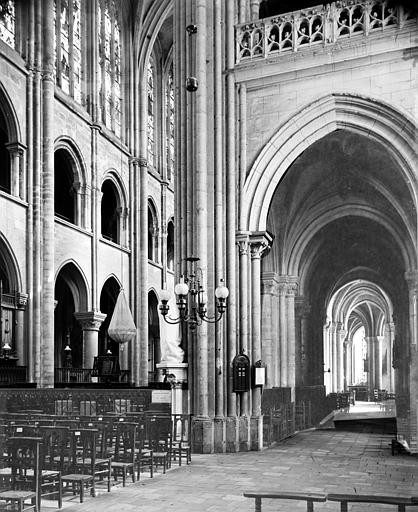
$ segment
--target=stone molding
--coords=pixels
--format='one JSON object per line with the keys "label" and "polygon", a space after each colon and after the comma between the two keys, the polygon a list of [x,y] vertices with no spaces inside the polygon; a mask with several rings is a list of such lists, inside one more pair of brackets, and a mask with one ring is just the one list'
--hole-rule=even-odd
{"label": "stone molding", "polygon": [[88,312],[78,312],[74,313],[75,317],[80,324],[84,332],[86,330],[91,331],[98,331],[103,322],[108,315],[100,312],[94,311],[90,311]]}

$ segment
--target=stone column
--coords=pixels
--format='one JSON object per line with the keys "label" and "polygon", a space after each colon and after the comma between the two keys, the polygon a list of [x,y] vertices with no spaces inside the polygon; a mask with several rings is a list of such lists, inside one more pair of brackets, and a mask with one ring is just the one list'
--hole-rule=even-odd
{"label": "stone column", "polygon": [[296,386],[304,386],[304,377],[303,373],[304,361],[303,334],[302,320],[303,316],[304,304],[304,296],[296,296],[295,299],[295,378]]}
{"label": "stone column", "polygon": [[[251,361],[253,365],[261,359],[261,257],[270,246],[272,239],[268,233],[255,233],[250,236],[251,268],[251,345]],[[251,448],[257,450],[261,450],[263,445],[262,419],[261,412],[261,387],[254,387],[252,391],[252,407],[251,430]]]}
{"label": "stone column", "polygon": [[340,321],[337,326],[337,359],[338,368],[337,373],[337,391],[344,391],[344,373],[345,375],[344,368],[344,344],[346,332],[342,327]]}
{"label": "stone column", "polygon": [[296,342],[295,331],[295,296],[297,291],[298,285],[296,276],[288,276],[288,283],[286,293],[286,297],[287,329],[287,351],[288,385],[291,389],[292,402],[295,402],[295,346]]}
{"label": "stone column", "polygon": [[369,394],[372,396],[375,387],[374,376],[375,376],[374,371],[374,339],[370,336],[364,338],[367,344],[367,351],[368,357],[367,355],[368,365],[368,386]]}
{"label": "stone column", "polygon": [[[249,356],[249,314],[250,310],[248,301],[249,297],[248,269],[250,248],[249,241],[249,232],[242,232],[237,234],[236,238],[239,251],[239,287],[240,293],[239,310],[240,316],[239,347],[239,352],[243,352]],[[250,416],[249,403],[249,392],[240,393],[240,415]]]}
{"label": "stone column", "polygon": [[280,357],[280,387],[287,387],[288,377],[288,370],[287,363],[288,359],[287,330],[287,320],[286,303],[287,281],[287,276],[279,276],[278,284],[279,300],[279,334],[278,332],[281,359]]}
{"label": "stone column", "polygon": [[330,328],[331,338],[331,359],[332,363],[331,368],[332,392],[338,392],[338,378],[337,380],[338,373],[338,369],[337,346],[337,326],[333,321]]}
{"label": "stone column", "polygon": [[250,10],[251,20],[258,20],[259,18],[259,8],[260,0],[250,0]]}
{"label": "stone column", "polygon": [[145,320],[148,318],[148,238],[147,234],[148,226],[148,161],[144,158],[139,158],[138,161],[139,180],[137,176],[139,184],[139,213],[138,217],[140,230],[139,234],[138,261],[139,265],[138,270],[138,274],[139,316],[136,320],[136,324],[138,332],[136,337],[135,366],[134,382],[138,385],[142,386],[148,384],[148,321]]}
{"label": "stone column", "polygon": [[43,32],[43,58],[42,81],[43,128],[42,153],[43,157],[42,176],[42,192],[43,206],[42,225],[43,229],[42,236],[43,251],[42,258],[42,335],[40,351],[41,368],[40,387],[53,387],[54,383],[54,283],[55,269],[54,265],[55,249],[54,222],[54,134],[53,130],[54,116],[54,6],[53,0],[45,0],[42,4]]}
{"label": "stone column", "polygon": [[277,378],[279,374],[279,359],[277,356],[277,332],[275,324],[275,320],[278,312],[276,299],[278,294],[276,272],[263,272],[262,277],[262,287],[261,292],[262,306],[262,323],[261,327],[262,341],[262,353],[261,360],[268,363],[266,374],[266,387],[270,388],[278,385],[279,379]]}
{"label": "stone column", "polygon": [[16,197],[18,197],[23,200],[26,200],[26,182],[24,168],[24,154],[26,150],[26,146],[18,142],[12,142],[5,145],[10,153],[11,167],[11,194]]}
{"label": "stone column", "polygon": [[100,327],[107,315],[96,311],[91,311],[87,312],[77,312],[73,314],[80,324],[83,331],[83,360],[82,364],[83,368],[93,368],[94,357],[98,355],[98,335]]}
{"label": "stone column", "polygon": [[387,329],[388,343],[387,342],[388,350],[388,369],[389,387],[388,391],[391,393],[395,392],[394,378],[393,357],[393,351],[394,329],[394,322],[390,322],[386,324]]}
{"label": "stone column", "polygon": [[382,349],[384,336],[376,336],[375,347],[375,384],[377,389],[382,389]]}

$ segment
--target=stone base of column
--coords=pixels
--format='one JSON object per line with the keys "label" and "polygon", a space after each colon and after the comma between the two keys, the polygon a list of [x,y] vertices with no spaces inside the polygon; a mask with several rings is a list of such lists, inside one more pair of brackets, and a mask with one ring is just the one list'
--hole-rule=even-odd
{"label": "stone base of column", "polygon": [[226,452],[232,453],[239,452],[239,417],[236,416],[226,417],[226,434],[225,432],[226,438]]}
{"label": "stone base of column", "polygon": [[215,417],[214,422],[214,453],[225,453],[226,449],[226,423],[225,418],[221,417]]}
{"label": "stone base of column", "polygon": [[217,453],[234,452],[254,450],[261,450],[263,446],[263,422],[261,417],[250,418],[246,416],[239,417],[229,417],[225,418],[221,417],[214,418],[202,417],[192,417],[192,439],[193,437],[192,450],[195,453]]}
{"label": "stone base of column", "polygon": [[247,416],[240,416],[239,419],[239,451],[249,451],[251,448],[251,441],[250,422],[250,418]]}
{"label": "stone base of column", "polygon": [[198,416],[192,418],[192,453],[214,453],[214,420],[208,417]]}
{"label": "stone base of column", "polygon": [[262,450],[263,446],[263,416],[257,417],[251,417],[250,422],[250,433],[251,445],[250,449],[253,451],[257,451]]}

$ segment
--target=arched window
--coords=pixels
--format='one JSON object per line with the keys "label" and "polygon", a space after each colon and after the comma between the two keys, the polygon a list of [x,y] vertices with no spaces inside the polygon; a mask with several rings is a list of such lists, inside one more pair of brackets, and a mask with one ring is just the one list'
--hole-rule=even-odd
{"label": "arched window", "polygon": [[3,0],[0,4],[0,39],[11,47],[15,49],[15,2],[11,0]]}
{"label": "arched window", "polygon": [[119,237],[120,233],[119,224],[119,203],[117,191],[114,183],[110,180],[105,180],[102,186],[101,217],[101,233],[103,237],[115,243],[119,243]]}
{"label": "arched window", "polygon": [[67,151],[63,149],[58,149],[54,155],[54,174],[55,180],[54,201],[55,215],[62,218],[68,222],[75,223],[75,201],[74,178],[74,173],[71,159]]}
{"label": "arched window", "polygon": [[121,30],[118,15],[118,9],[114,0],[99,0],[98,15],[99,25],[98,29],[99,39],[99,57],[100,61],[99,72],[100,96],[100,103],[102,114],[102,120],[106,127],[112,130],[117,136],[121,136]]}
{"label": "arched window", "polygon": [[167,266],[170,270],[174,270],[174,225],[173,221],[168,222],[167,233]]}
{"label": "arched window", "polygon": [[155,115],[155,67],[152,59],[150,59],[148,63],[147,72],[147,135],[147,156],[149,165],[155,168],[155,132],[156,128],[155,123],[156,122]]}
{"label": "arched window", "polygon": [[81,86],[82,65],[81,44],[81,0],[55,0],[55,54],[56,84],[66,93],[73,97],[78,103],[82,103]]}
{"label": "arched window", "polygon": [[7,129],[4,117],[0,111],[0,163],[1,161],[0,170],[0,190],[10,194],[11,192],[11,178],[10,155],[9,151],[7,147],[8,140],[8,136]]}
{"label": "arched window", "polygon": [[157,217],[154,206],[149,203],[148,208],[148,259],[154,261],[158,261],[158,230]]}
{"label": "arched window", "polygon": [[173,65],[171,64],[167,77],[166,88],[166,95],[165,99],[166,107],[166,154],[167,178],[171,181],[174,171],[174,146],[175,138],[174,140],[175,122],[174,99],[173,70]]}
{"label": "arched window", "polygon": [[154,292],[150,291],[148,294],[148,337],[149,335],[148,344],[148,365],[149,381],[154,382],[158,381],[158,370],[156,365],[161,361],[160,331],[159,325],[158,300]]}

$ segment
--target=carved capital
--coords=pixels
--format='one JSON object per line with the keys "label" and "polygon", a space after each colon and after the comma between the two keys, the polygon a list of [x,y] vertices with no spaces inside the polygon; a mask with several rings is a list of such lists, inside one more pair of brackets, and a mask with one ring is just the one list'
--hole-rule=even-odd
{"label": "carved capital", "polygon": [[236,235],[236,243],[238,247],[239,255],[242,256],[247,255],[249,252],[249,232],[238,232]]}
{"label": "carved capital", "polygon": [[286,293],[287,296],[293,296],[293,298],[296,294],[298,289],[298,278],[295,276],[288,276],[287,288]]}
{"label": "carved capital", "polygon": [[19,142],[9,142],[11,143],[6,143],[5,146],[8,150],[11,156],[12,155],[16,154],[19,156],[23,155],[27,148],[27,146]]}
{"label": "carved capital", "polygon": [[273,241],[273,237],[267,232],[259,232],[249,235],[250,245],[250,249],[251,259],[258,259],[267,254],[271,247]]}
{"label": "carved capital", "polygon": [[80,324],[83,330],[92,331],[98,331],[100,328],[107,315],[96,311],[90,311],[88,312],[78,312],[74,313],[75,317]]}
{"label": "carved capital", "polygon": [[418,272],[416,271],[413,271],[409,272],[405,272],[405,279],[407,283],[409,291],[413,294],[417,294],[418,288]]}

